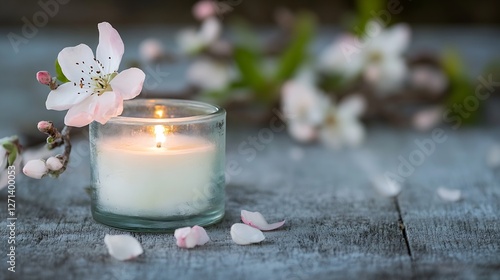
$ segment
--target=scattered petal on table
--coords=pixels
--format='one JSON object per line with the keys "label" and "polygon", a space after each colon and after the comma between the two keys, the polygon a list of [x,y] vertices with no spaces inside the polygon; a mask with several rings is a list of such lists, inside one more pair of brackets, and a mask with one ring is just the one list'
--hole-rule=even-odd
{"label": "scattered petal on table", "polygon": [[392,179],[388,178],[385,176],[378,176],[373,178],[372,177],[372,181],[373,185],[378,192],[382,195],[388,197],[394,197],[398,195],[401,191],[401,187],[400,183]]}
{"label": "scattered petal on table", "polygon": [[264,231],[268,231],[276,229],[284,225],[285,221],[285,220],[271,224],[268,223],[260,212],[252,212],[245,210],[241,210],[241,218],[244,223],[250,226]]}
{"label": "scattered petal on table", "polygon": [[204,228],[199,226],[192,227],[188,227],[180,228],[175,230],[174,235],[177,241],[177,246],[183,248],[193,248],[198,245],[199,246],[206,244],[210,239],[206,232]]}
{"label": "scattered petal on table", "polygon": [[439,187],[437,190],[437,193],[442,200],[448,201],[455,202],[461,199],[461,191],[457,189],[451,189],[443,187]]}
{"label": "scattered petal on table", "polygon": [[500,145],[496,144],[490,148],[488,152],[486,160],[488,167],[492,168],[496,168],[500,166]]}
{"label": "scattered petal on table", "polygon": [[239,223],[235,223],[231,228],[231,229],[230,233],[233,240],[236,244],[243,245],[247,245],[255,243],[259,243],[265,239],[265,237],[262,232],[260,230],[245,224]]}
{"label": "scattered petal on table", "polygon": [[115,258],[121,261],[129,260],[134,258],[142,254],[143,252],[142,246],[140,244],[137,239],[132,236],[128,235],[112,235],[106,234],[104,241],[108,249],[109,254]]}

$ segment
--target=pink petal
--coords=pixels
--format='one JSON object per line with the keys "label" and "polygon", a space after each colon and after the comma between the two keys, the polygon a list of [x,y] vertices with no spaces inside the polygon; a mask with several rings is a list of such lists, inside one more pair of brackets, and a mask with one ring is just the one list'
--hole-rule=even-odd
{"label": "pink petal", "polygon": [[114,91],[120,94],[123,100],[128,100],[134,98],[139,95],[142,89],[145,78],[145,73],[141,70],[137,68],[131,68],[120,72],[117,76],[112,79],[110,83],[113,90]]}
{"label": "pink petal", "polygon": [[95,101],[97,102],[94,113],[93,118],[96,121],[104,125],[110,118],[115,117],[122,113],[123,109],[123,100],[120,94],[113,92],[106,92],[100,96],[95,97]]}
{"label": "pink petal", "polygon": [[106,245],[110,255],[117,259],[121,261],[128,260],[135,258],[143,253],[143,249],[137,239],[129,235],[112,235],[106,234],[104,241]]}
{"label": "pink petal", "polygon": [[260,230],[245,224],[239,223],[235,223],[231,228],[231,229],[230,233],[233,240],[236,244],[243,245],[248,245],[254,243],[258,243],[264,240],[266,238]]}
{"label": "pink petal", "polygon": [[248,225],[261,230],[266,231],[274,230],[284,225],[285,224],[285,220],[271,224],[268,223],[260,212],[252,212],[245,210],[241,210],[241,218],[244,223]]}
{"label": "pink petal", "polygon": [[49,110],[66,110],[88,98],[92,93],[81,89],[78,85],[76,87],[73,82],[69,82],[59,86],[57,89],[51,91],[48,96],[46,102],[46,108]]}
{"label": "pink petal", "polygon": [[98,23],[99,35],[99,42],[96,53],[96,57],[103,66],[104,73],[107,74],[112,73],[118,71],[119,67],[124,51],[124,45],[122,40],[117,30],[113,28],[110,24],[106,22]]}
{"label": "pink petal", "polygon": [[193,248],[196,246],[200,246],[206,244],[210,239],[205,230],[205,229],[199,226],[195,226],[193,227],[188,227],[180,228],[175,230],[174,235],[176,239],[176,243],[178,247],[183,248]]}
{"label": "pink petal", "polygon": [[97,95],[93,95],[82,102],[70,108],[67,113],[65,117],[64,121],[67,126],[78,127],[82,127],[87,125],[94,120],[94,116],[96,108],[96,101]]}
{"label": "pink petal", "polygon": [[70,81],[75,82],[79,84],[81,78],[84,78],[84,85],[88,86],[87,82],[90,82],[91,72],[92,69],[100,69],[94,59],[94,55],[90,47],[84,44],[81,44],[74,47],[68,47],[63,49],[58,55],[58,61],[61,67],[63,73]]}
{"label": "pink petal", "polygon": [[448,201],[455,202],[461,199],[461,191],[457,189],[452,189],[441,187],[440,186],[437,190],[437,193],[442,200]]}

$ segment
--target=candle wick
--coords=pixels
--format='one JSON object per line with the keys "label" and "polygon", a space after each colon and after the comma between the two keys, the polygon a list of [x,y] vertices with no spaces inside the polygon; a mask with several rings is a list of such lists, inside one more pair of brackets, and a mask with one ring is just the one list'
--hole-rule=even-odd
{"label": "candle wick", "polygon": [[161,142],[157,142],[156,146],[157,148],[161,148],[162,146]]}

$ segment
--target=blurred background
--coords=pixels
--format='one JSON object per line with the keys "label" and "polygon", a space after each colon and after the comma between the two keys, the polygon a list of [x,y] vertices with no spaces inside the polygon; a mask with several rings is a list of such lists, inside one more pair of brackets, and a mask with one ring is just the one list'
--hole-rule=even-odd
{"label": "blurred background", "polygon": [[[499,118],[498,101],[500,45],[500,2],[491,0],[463,1],[399,1],[393,0],[325,1],[256,1],[234,0],[206,1],[146,1],[50,0],[28,1],[2,0],[0,12],[0,119],[0,136],[18,134],[25,143],[32,144],[45,138],[36,129],[36,123],[41,119],[52,120],[61,127],[65,112],[46,111],[44,104],[49,89],[38,83],[34,76],[38,70],[47,70],[55,77],[54,62],[59,51],[65,47],[85,43],[95,50],[98,42],[97,22],[108,21],[118,30],[125,44],[125,53],[120,69],[138,66],[148,75],[142,96],[149,98],[184,98],[201,100],[219,104],[227,109],[229,122],[257,125],[265,124],[279,113],[282,120],[287,123],[290,136],[299,142],[320,142],[332,148],[359,145],[368,135],[365,130],[374,123],[401,129],[429,130],[437,126],[459,127],[466,124],[481,125],[495,123]],[[479,85],[483,95],[477,95]]]}

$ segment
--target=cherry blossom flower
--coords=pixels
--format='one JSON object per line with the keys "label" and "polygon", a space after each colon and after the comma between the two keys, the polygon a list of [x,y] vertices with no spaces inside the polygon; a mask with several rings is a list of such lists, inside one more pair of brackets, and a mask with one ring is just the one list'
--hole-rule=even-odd
{"label": "cherry blossom flower", "polygon": [[139,242],[133,236],[127,235],[113,235],[105,234],[104,242],[107,247],[109,254],[113,257],[121,261],[129,260],[135,258],[143,253],[143,249]]}
{"label": "cherry blossom flower", "polygon": [[190,54],[196,53],[209,46],[216,41],[219,37],[222,29],[222,25],[218,19],[214,17],[207,18],[202,23],[201,29],[198,31],[194,29],[187,29],[180,32],[177,38],[178,45],[183,53]]}
{"label": "cherry blossom flower", "polygon": [[[343,76],[349,80],[361,76],[374,87],[377,93],[382,94],[390,94],[401,87],[407,76],[408,69],[405,62],[403,55],[409,44],[410,36],[410,30],[408,26],[403,24],[399,24],[381,31],[376,36],[359,39],[351,35],[344,35],[327,47],[320,55],[320,68],[324,71],[329,71]],[[378,25],[374,28],[380,28],[380,23],[373,21],[367,25]],[[364,41],[361,45],[360,41]]]}
{"label": "cherry blossom flower", "polygon": [[149,39],[143,40],[139,46],[139,52],[140,56],[144,61],[148,62],[152,62],[161,59],[164,54],[164,50],[163,45],[160,41],[156,39],[151,38]]}
{"label": "cherry blossom flower", "polygon": [[327,113],[326,117],[323,124],[320,129],[319,136],[320,140],[326,145],[331,148],[338,149],[344,146],[349,146],[353,147],[361,144],[365,137],[365,129],[359,118],[363,113],[365,109],[365,100],[359,95],[351,95],[344,100],[337,106],[332,105]]}
{"label": "cherry blossom flower", "polygon": [[190,66],[187,72],[187,79],[189,83],[195,86],[205,90],[221,90],[227,87],[231,80],[231,70],[228,64],[220,62],[214,60],[209,58],[201,58],[201,59],[194,61]]}
{"label": "cherry blossom flower", "polygon": [[232,225],[230,232],[232,238],[235,243],[239,245],[247,245],[255,243],[259,243],[263,241],[265,237],[262,232],[258,229],[245,224],[237,223]]}
{"label": "cherry blossom flower", "polygon": [[288,130],[291,136],[296,140],[300,142],[307,142],[315,139],[317,135],[317,128],[324,120],[330,102],[327,97],[310,83],[298,80],[293,80],[285,83],[282,89],[281,99],[282,111],[287,121]]}
{"label": "cherry blossom flower", "polygon": [[199,226],[193,226],[192,228],[188,227],[180,228],[175,230],[174,235],[176,239],[176,243],[178,247],[185,248],[193,248],[196,246],[200,246],[206,244],[210,239],[206,232],[204,228]]}
{"label": "cherry blossom flower", "polygon": [[141,92],[145,77],[144,71],[136,68],[131,68],[117,73],[124,51],[124,45],[117,31],[108,22],[98,23],[99,35],[99,41],[95,57],[90,47],[84,44],[65,48],[59,53],[58,60],[63,73],[69,81],[49,93],[46,103],[47,110],[68,110],[65,119],[65,125],[79,127],[85,126],[94,120],[104,125],[110,118],[120,115],[123,109],[123,101],[134,98]]}
{"label": "cherry blossom flower", "polygon": [[246,224],[253,227],[263,231],[267,231],[274,230],[281,227],[285,224],[285,220],[271,224],[269,224],[260,212],[252,212],[245,210],[241,210],[241,220]]}

